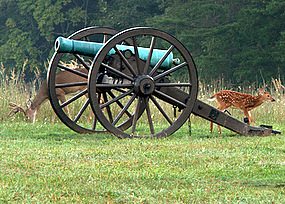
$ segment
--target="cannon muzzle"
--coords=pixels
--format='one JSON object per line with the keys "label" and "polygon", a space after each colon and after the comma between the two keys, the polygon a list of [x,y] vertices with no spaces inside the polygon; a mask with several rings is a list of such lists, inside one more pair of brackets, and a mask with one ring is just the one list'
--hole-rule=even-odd
{"label": "cannon muzzle", "polygon": [[[89,56],[94,57],[98,52],[104,44],[103,43],[89,42],[88,41],[72,40],[67,38],[61,37],[56,38],[55,47],[56,52],[63,53],[71,53]],[[163,56],[167,53],[167,50],[158,49],[154,49],[152,55],[151,61],[150,64],[151,66],[155,66]],[[172,64],[176,64],[175,65],[179,64],[180,60],[177,58],[178,59],[173,59],[173,54],[171,51],[170,53],[164,61],[161,66],[161,67],[165,69],[170,68]],[[148,57],[149,52],[149,48],[139,47],[138,46],[139,58],[146,61]],[[134,54],[134,48],[133,46],[125,45],[117,45],[117,47],[120,51],[124,51],[129,50]],[[109,50],[109,55],[115,54],[117,52],[113,49]]]}

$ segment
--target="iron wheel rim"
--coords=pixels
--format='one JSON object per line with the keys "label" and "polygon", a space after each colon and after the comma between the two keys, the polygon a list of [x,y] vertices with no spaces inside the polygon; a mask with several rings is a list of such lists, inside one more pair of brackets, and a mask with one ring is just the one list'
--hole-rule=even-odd
{"label": "iron wheel rim", "polygon": [[[126,39],[135,38],[138,36],[145,36],[149,35],[153,38],[157,38],[161,39],[165,41],[175,48],[183,57],[183,66],[187,66],[190,82],[191,80],[191,87],[189,89],[189,93],[187,96],[187,100],[183,105],[183,110],[179,117],[168,127],[159,132],[153,133],[151,122],[150,121],[149,126],[151,133],[149,136],[158,138],[167,136],[173,133],[182,126],[189,117],[194,107],[195,102],[197,97],[198,89],[198,84],[196,67],[193,60],[191,55],[181,42],[179,42],[176,38],[169,34],[160,30],[151,28],[143,27],[139,27],[135,28],[131,28],[123,31],[113,36],[100,50],[95,57],[92,63],[88,78],[88,82],[89,96],[91,102],[91,106],[93,110],[96,114],[98,119],[105,128],[120,138],[124,138],[141,137],[140,135],[134,134],[133,129],[131,134],[119,129],[115,125],[110,122],[104,114],[101,109],[100,104],[96,103],[97,97],[92,90],[101,85],[97,84],[97,79],[99,72],[100,67],[101,67],[105,57],[108,55],[109,51]],[[146,111],[149,112],[147,107],[149,102],[149,99],[153,100],[152,96],[157,97],[157,92],[155,88],[155,94],[150,94],[148,98],[146,97],[142,97],[142,102]],[[152,119],[149,113],[147,113],[149,121]],[[135,126],[136,121],[133,120],[132,126]],[[147,75],[150,73],[142,73],[141,75]],[[135,91],[131,91],[131,94],[136,94]],[[140,118],[140,115],[137,115],[138,119]],[[148,94],[147,92],[142,94]]]}

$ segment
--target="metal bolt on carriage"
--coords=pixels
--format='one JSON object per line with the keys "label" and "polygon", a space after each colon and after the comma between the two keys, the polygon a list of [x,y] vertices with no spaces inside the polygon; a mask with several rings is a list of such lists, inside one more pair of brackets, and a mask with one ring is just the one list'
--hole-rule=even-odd
{"label": "metal bolt on carriage", "polygon": [[[55,112],[62,122],[76,132],[83,133],[109,132],[120,138],[147,137],[167,137],[176,131],[185,123],[192,113],[207,120],[215,123],[242,135],[267,135],[278,133],[268,126],[254,127],[236,119],[197,99],[198,89],[198,81],[197,70],[191,54],[183,44],[173,36],[163,31],[147,27],[134,27],[119,32],[111,28],[105,27],[89,27],[78,31],[66,38],[60,36],[55,43],[55,52],[50,62],[47,76],[50,102]],[[70,72],[81,77],[83,81],[77,81],[66,83],[61,83],[56,80],[57,73],[62,71]],[[59,100],[58,94],[63,88],[81,86],[82,90],[64,100]],[[81,72],[66,65],[71,61],[76,61],[78,65],[87,71]],[[174,116],[173,109],[179,109]]]}

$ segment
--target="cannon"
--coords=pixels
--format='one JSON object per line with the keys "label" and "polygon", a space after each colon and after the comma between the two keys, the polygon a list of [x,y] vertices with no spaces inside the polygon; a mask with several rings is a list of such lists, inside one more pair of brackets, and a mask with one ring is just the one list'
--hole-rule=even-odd
{"label": "cannon", "polygon": [[[60,37],[55,41],[55,52],[50,62],[47,77],[50,102],[55,112],[63,123],[75,131],[81,133],[110,132],[120,138],[147,137],[166,137],[178,130],[189,118],[193,114],[215,123],[242,135],[269,135],[278,132],[267,126],[254,127],[236,119],[197,99],[198,91],[198,73],[193,59],[187,48],[173,36],[163,31],[147,27],[135,27],[118,32],[112,28],[102,27],[90,27],[81,30],[66,38]],[[70,83],[60,83],[56,81],[56,74],[62,70],[81,76],[83,80]],[[63,101],[58,98],[58,92],[62,89],[74,86],[84,86],[83,90]],[[81,72],[76,71],[71,67],[66,66],[61,62],[74,60],[87,71]],[[91,116],[87,113],[91,111]]]}
{"label": "cannon", "polygon": [[[65,53],[69,53],[85,55],[94,57],[98,51],[102,48],[104,44],[103,43],[89,42],[68,39],[68,38],[59,37],[56,39],[55,46],[55,50],[56,52]],[[151,62],[150,60],[150,65],[153,66],[166,54],[167,50],[154,49],[152,55]],[[173,59],[173,54],[174,53],[170,52],[166,59],[165,59],[161,65],[161,68],[166,67],[164,68],[168,68],[173,64],[179,64],[179,59]],[[141,59],[146,61],[149,53],[149,49],[147,48],[138,47],[138,53]],[[118,45],[115,47],[121,51],[128,51],[131,53],[129,54],[134,54],[134,50],[133,46],[127,45]],[[113,49],[107,54],[110,56],[115,54],[116,53],[115,49]]]}

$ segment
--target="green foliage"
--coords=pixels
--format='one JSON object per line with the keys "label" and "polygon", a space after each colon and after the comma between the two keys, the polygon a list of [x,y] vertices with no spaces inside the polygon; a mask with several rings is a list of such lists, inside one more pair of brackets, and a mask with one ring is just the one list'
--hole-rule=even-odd
{"label": "green foliage", "polygon": [[180,3],[176,0],[172,7],[168,7],[163,15],[149,19],[149,23],[153,25],[164,29],[172,33],[185,44],[192,53],[196,62],[201,80],[224,77],[228,81],[239,83],[247,81],[255,81],[257,73],[259,75],[258,79],[261,80],[260,72],[267,79],[276,76],[276,72],[283,74],[285,70],[280,61],[283,57],[280,56],[284,45],[284,41],[282,37],[284,30],[284,2],[280,1],[268,1],[264,2],[256,1],[242,1],[236,2],[214,1],[206,0],[208,1],[187,1],[187,3]]}
{"label": "green foliage", "polygon": [[141,1],[129,0],[102,0],[98,1],[80,0],[20,0],[14,1],[0,0],[0,62],[9,68],[21,69],[23,63],[28,60],[27,71],[38,67],[44,72],[44,66],[53,52],[53,44],[56,37],[60,35],[67,36],[80,29],[89,26],[109,26],[119,30],[135,26],[152,26],[166,31],[174,35],[187,47],[194,57],[201,80],[209,80],[224,77],[226,81],[236,83],[251,82],[260,82],[263,76],[267,80],[284,73],[285,25],[285,2],[280,0],[261,1],[253,0],[232,1],[212,0],[192,0],[188,1],[174,0],[145,0]]}
{"label": "green foliage", "polygon": [[108,1],[102,1],[101,4],[102,8],[101,9],[101,16],[103,17],[98,16],[98,19],[101,25],[108,25],[120,30],[121,29],[125,29],[129,27],[136,26],[145,26],[145,19],[150,18],[156,15],[161,14],[161,11],[159,7],[159,1],[143,0],[139,1],[135,0],[110,0]]}

